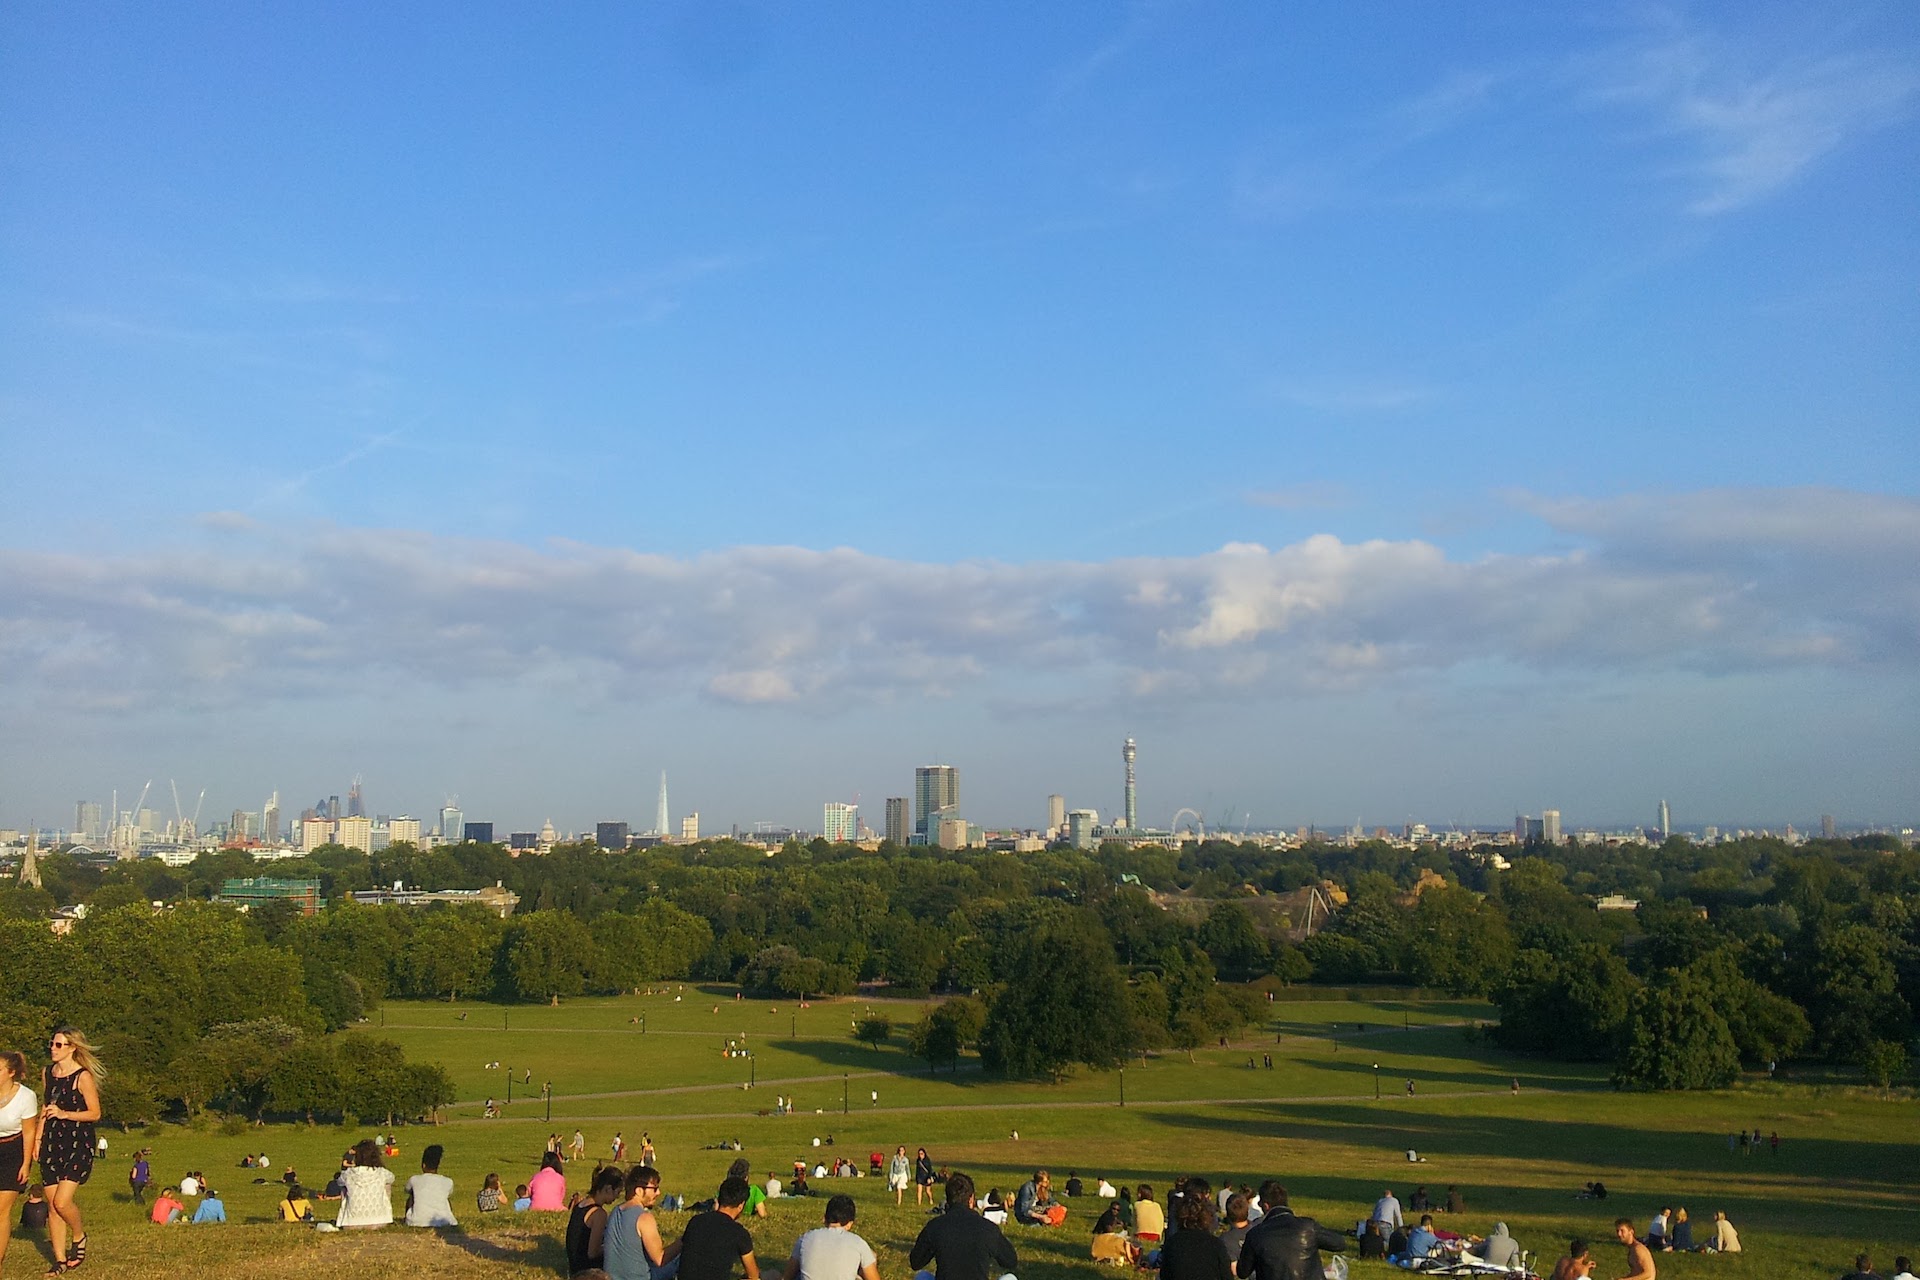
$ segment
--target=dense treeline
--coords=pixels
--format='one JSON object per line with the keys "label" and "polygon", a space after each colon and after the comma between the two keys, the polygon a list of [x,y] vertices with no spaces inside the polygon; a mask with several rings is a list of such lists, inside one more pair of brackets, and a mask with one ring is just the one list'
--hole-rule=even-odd
{"label": "dense treeline", "polygon": [[[903,994],[979,995],[945,1005],[911,1031],[916,1053],[941,1066],[972,1046],[992,1065],[1021,1074],[1056,1072],[1074,1062],[1108,1065],[1147,1048],[1192,1048],[1254,1016],[1263,1002],[1245,983],[1397,983],[1495,999],[1503,1018],[1493,1034],[1513,1049],[1612,1063],[1621,1084],[1689,1088],[1726,1083],[1741,1066],[1803,1058],[1861,1067],[1876,1080],[1903,1073],[1920,997],[1920,856],[1884,838],[1790,846],[1764,837],[1704,846],[1530,848],[1504,871],[1486,850],[1401,849],[1381,842],[1275,850],[1226,842],[1029,855],[790,844],[773,855],[724,840],[611,855],[585,845],[515,859],[498,846],[396,847],[368,856],[337,847],[264,867],[241,854],[206,855],[184,870],[147,862],[100,867],[56,854],[41,862],[46,889],[0,891],[0,914],[42,917],[54,905],[89,902],[83,937],[136,901],[190,903],[214,895],[227,877],[266,874],[317,878],[333,906],[310,920],[277,905],[238,921],[216,908],[178,914],[224,918],[295,987],[278,1013],[292,1026],[348,1027],[386,996],[543,1000],[677,979],[732,981],[764,994],[842,994],[861,981],[884,981]],[[344,900],[351,891],[400,880],[422,889],[473,889],[499,883],[521,895],[520,911],[505,921],[478,908],[363,908]],[[1273,895],[1320,883],[1338,886],[1348,901],[1299,946]],[[1615,892],[1641,900],[1639,911],[1596,911],[1594,897]]]}
{"label": "dense treeline", "polygon": [[397,1045],[361,1034],[326,1036],[327,1020],[308,998],[302,961],[233,909],[189,901],[157,914],[143,904],[96,910],[66,935],[54,935],[43,920],[13,916],[0,922],[0,1046],[19,1049],[39,1064],[52,1026],[67,1021],[88,1030],[110,1067],[102,1089],[106,1114],[122,1123],[156,1118],[170,1111],[193,1117],[211,1106],[257,1118],[270,1110],[305,1115],[354,1113],[367,1118],[420,1117],[453,1100],[450,1079],[438,1065],[407,1062]]}

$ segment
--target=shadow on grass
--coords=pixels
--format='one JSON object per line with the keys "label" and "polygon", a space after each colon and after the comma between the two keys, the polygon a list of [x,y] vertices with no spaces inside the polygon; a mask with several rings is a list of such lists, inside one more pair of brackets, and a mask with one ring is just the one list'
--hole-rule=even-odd
{"label": "shadow on grass", "polygon": [[497,1235],[475,1236],[459,1228],[439,1233],[444,1244],[485,1261],[533,1266],[566,1274],[568,1262],[563,1243],[550,1234],[536,1234],[530,1231],[510,1231]]}
{"label": "shadow on grass", "polygon": [[[1309,1112],[1258,1105],[1238,1108],[1233,1116],[1183,1112],[1159,1112],[1158,1121],[1173,1128],[1227,1131],[1247,1138],[1315,1142],[1382,1151],[1415,1149],[1439,1162],[1458,1157],[1556,1161],[1577,1165],[1608,1184],[1617,1196],[1674,1197],[1685,1186],[1743,1180],[1745,1193],[1726,1197],[1721,1207],[1777,1219],[1797,1208],[1819,1205],[1816,1216],[1840,1211],[1867,1214],[1905,1206],[1909,1147],[1809,1138],[1796,1138],[1791,1160],[1743,1160],[1725,1155],[1724,1135],[1691,1130],[1655,1130],[1634,1125],[1635,1108],[1672,1104],[1668,1101],[1595,1095],[1592,1107],[1609,1109],[1619,1120],[1542,1119],[1536,1116],[1459,1115],[1347,1104],[1316,1107]],[[1561,1206],[1576,1188],[1576,1184],[1549,1190],[1514,1188],[1524,1203],[1539,1197],[1538,1210]],[[1793,1209],[1783,1203],[1779,1188],[1752,1185],[1776,1177],[1794,1177]],[[1409,1169],[1404,1181],[1421,1178],[1437,1183],[1441,1174]],[[1328,1179],[1332,1186],[1352,1182],[1364,1196],[1374,1181]],[[1812,1194],[1807,1182],[1840,1193],[1832,1197]]]}

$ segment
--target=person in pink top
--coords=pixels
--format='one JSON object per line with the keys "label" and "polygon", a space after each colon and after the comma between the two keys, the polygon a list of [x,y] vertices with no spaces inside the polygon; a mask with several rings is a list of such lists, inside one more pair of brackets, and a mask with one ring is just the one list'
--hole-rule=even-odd
{"label": "person in pink top", "polygon": [[565,1207],[566,1184],[559,1157],[552,1152],[543,1157],[541,1167],[532,1178],[528,1185],[532,1211],[562,1211]]}

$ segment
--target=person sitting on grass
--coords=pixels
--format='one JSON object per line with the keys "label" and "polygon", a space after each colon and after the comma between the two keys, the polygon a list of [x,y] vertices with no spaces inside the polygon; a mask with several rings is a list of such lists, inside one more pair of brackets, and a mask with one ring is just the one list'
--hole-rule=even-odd
{"label": "person sitting on grass", "polygon": [[405,1221],[408,1226],[434,1228],[454,1227],[459,1225],[449,1202],[454,1186],[453,1180],[437,1172],[444,1154],[443,1146],[436,1143],[423,1148],[420,1173],[409,1178],[406,1187]]}
{"label": "person sitting on grass", "polygon": [[[1895,1273],[1891,1280],[1917,1280],[1912,1271],[1910,1259],[1905,1255],[1894,1258]],[[1775,1139],[1777,1143],[1777,1133]]]}
{"label": "person sitting on grass", "polygon": [[491,1172],[486,1175],[482,1188],[476,1194],[476,1209],[481,1212],[495,1212],[503,1208],[504,1194],[498,1172]]}
{"label": "person sitting on grass", "polygon": [[1497,1222],[1488,1236],[1465,1252],[1481,1259],[1491,1266],[1510,1268],[1519,1260],[1521,1249],[1511,1236],[1505,1222]]}
{"label": "person sitting on grass", "polygon": [[960,1171],[949,1175],[945,1187],[946,1210],[929,1221],[920,1232],[908,1255],[908,1264],[915,1269],[914,1280],[1012,1280],[1018,1261],[1016,1252],[999,1227],[983,1218],[976,1210],[975,1185],[970,1176]]}
{"label": "person sitting on grass", "polygon": [[1635,1234],[1631,1219],[1622,1217],[1616,1220],[1615,1227],[1616,1239],[1626,1248],[1628,1272],[1618,1280],[1656,1280],[1656,1271],[1651,1250]]}
{"label": "person sitting on grass", "polygon": [[742,1216],[764,1218],[769,1213],[766,1206],[767,1194],[764,1186],[751,1180],[751,1165],[745,1157],[734,1159],[727,1172],[727,1178],[737,1178],[749,1184],[749,1196]]}
{"label": "person sitting on grass", "polygon": [[570,1275],[578,1275],[589,1270],[602,1268],[605,1260],[604,1233],[608,1217],[608,1207],[623,1196],[625,1179],[619,1168],[608,1166],[596,1171],[588,1194],[577,1199],[573,1207],[566,1227],[564,1240]]}
{"label": "person sitting on grass", "polygon": [[530,1206],[534,1211],[553,1212],[565,1211],[566,1206],[566,1179],[558,1157],[550,1153],[542,1157],[541,1166],[529,1182]]}
{"label": "person sitting on grass", "polygon": [[1873,1268],[1870,1256],[1866,1252],[1856,1256],[1854,1270],[1842,1278],[1842,1280],[1885,1280]]}
{"label": "person sitting on grass", "polygon": [[1134,1234],[1137,1240],[1144,1245],[1158,1245],[1165,1233],[1166,1225],[1164,1210],[1154,1199],[1152,1187],[1146,1183],[1137,1187],[1133,1208]]}
{"label": "person sitting on grass", "polygon": [[1669,1247],[1671,1251],[1682,1252],[1692,1252],[1695,1248],[1689,1216],[1685,1206],[1675,1208],[1670,1222],[1669,1237]]}
{"label": "person sitting on grass", "polygon": [[1433,1217],[1430,1212],[1422,1215],[1417,1226],[1408,1235],[1404,1252],[1406,1256],[1417,1259],[1427,1257],[1433,1253],[1440,1242],[1433,1225]]}
{"label": "person sitting on grass", "polygon": [[1738,1233],[1723,1211],[1716,1211],[1714,1218],[1714,1240],[1711,1246],[1714,1252],[1729,1253],[1738,1253],[1742,1251]]}
{"label": "person sitting on grass", "polygon": [[223,1203],[215,1190],[210,1187],[203,1187],[203,1197],[197,1207],[191,1220],[192,1224],[223,1224],[227,1222],[227,1217]]}
{"label": "person sitting on grass", "polygon": [[1198,1193],[1190,1182],[1188,1192],[1181,1197],[1175,1211],[1178,1230],[1168,1235],[1161,1251],[1159,1261],[1162,1280],[1232,1280],[1234,1266],[1223,1243],[1213,1232],[1216,1219],[1216,1208],[1210,1196]]}
{"label": "person sitting on grass", "polygon": [[681,1244],[664,1245],[652,1207],[660,1200],[660,1174],[650,1165],[636,1165],[629,1173],[624,1184],[625,1200],[610,1210],[603,1237],[605,1253],[604,1267],[611,1280],[669,1280],[678,1273]]}
{"label": "person sitting on grass", "polygon": [[1127,1237],[1125,1224],[1117,1202],[1109,1202],[1097,1220],[1093,1230],[1090,1252],[1093,1261],[1128,1266],[1134,1266],[1138,1260],[1137,1252]]}
{"label": "person sitting on grass", "polygon": [[1002,1191],[997,1187],[989,1190],[984,1200],[979,1203],[979,1211],[986,1220],[998,1226],[1004,1226],[1008,1216],[1007,1205]]}
{"label": "person sitting on grass", "polygon": [[357,1144],[353,1150],[354,1164],[343,1172],[344,1193],[336,1218],[336,1226],[342,1228],[364,1228],[390,1225],[393,1220],[391,1201],[392,1171],[384,1167],[378,1145],[370,1138]]}
{"label": "person sitting on grass", "polygon": [[1246,1235],[1251,1229],[1249,1196],[1243,1192],[1233,1192],[1226,1198],[1225,1213],[1225,1228],[1221,1234],[1222,1243],[1226,1247],[1230,1262],[1237,1265]]}
{"label": "person sitting on grass", "polygon": [[1589,1280],[1598,1260],[1592,1253],[1587,1241],[1582,1238],[1573,1238],[1569,1243],[1567,1255],[1558,1260],[1549,1280]]}
{"label": "person sitting on grass", "polygon": [[532,1204],[529,1188],[527,1184],[517,1184],[511,1206],[514,1212],[526,1212],[531,1210]]}
{"label": "person sitting on grass", "polygon": [[868,1243],[852,1230],[856,1215],[855,1203],[850,1195],[836,1194],[828,1199],[824,1215],[824,1225],[804,1233],[794,1246],[783,1273],[783,1280],[879,1280],[876,1256]]}
{"label": "person sitting on grass", "polygon": [[736,1264],[743,1268],[747,1280],[760,1280],[752,1235],[741,1220],[749,1198],[749,1182],[744,1178],[731,1175],[720,1184],[712,1209],[695,1215],[687,1224],[679,1243],[679,1280],[731,1280]]}
{"label": "person sitting on grass", "polygon": [[1059,1226],[1065,1219],[1067,1211],[1053,1200],[1049,1172],[1040,1168],[1015,1194],[1014,1217],[1021,1224],[1033,1226]]}
{"label": "person sitting on grass", "polygon": [[1323,1272],[1322,1251],[1341,1252],[1347,1247],[1345,1237],[1318,1224],[1315,1220],[1292,1213],[1286,1186],[1271,1178],[1262,1184],[1259,1198],[1266,1207],[1265,1217],[1247,1236],[1235,1272],[1246,1280],[1298,1280]]}
{"label": "person sitting on grass", "polygon": [[286,1195],[279,1207],[279,1217],[282,1222],[309,1223],[313,1221],[314,1214],[306,1192],[297,1182],[288,1186]]}
{"label": "person sitting on grass", "polygon": [[185,1211],[184,1203],[179,1199],[178,1188],[170,1185],[164,1188],[153,1204],[149,1216],[152,1223],[164,1225],[180,1221]]}

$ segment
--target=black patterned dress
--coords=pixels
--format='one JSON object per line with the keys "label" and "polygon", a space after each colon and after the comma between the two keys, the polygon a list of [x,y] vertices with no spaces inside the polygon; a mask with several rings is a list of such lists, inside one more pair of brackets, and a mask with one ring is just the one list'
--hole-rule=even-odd
{"label": "black patterned dress", "polygon": [[[95,1127],[93,1122],[58,1118],[43,1120],[40,1155],[43,1182],[50,1186],[59,1182],[87,1183],[92,1171],[95,1148]],[[44,1105],[65,1111],[85,1111],[88,1104],[77,1083],[85,1068],[80,1068],[62,1079],[49,1068],[44,1073]]]}

